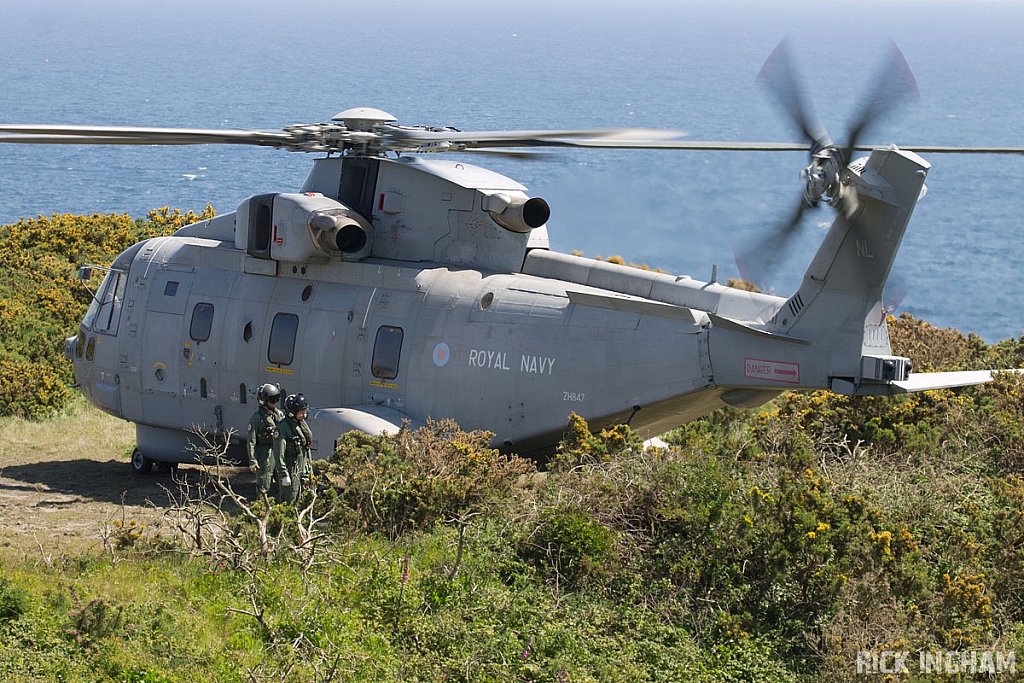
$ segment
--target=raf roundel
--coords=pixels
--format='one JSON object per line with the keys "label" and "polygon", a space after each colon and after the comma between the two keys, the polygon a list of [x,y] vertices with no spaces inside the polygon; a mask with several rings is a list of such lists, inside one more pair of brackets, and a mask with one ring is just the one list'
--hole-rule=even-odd
{"label": "raf roundel", "polygon": [[433,362],[438,367],[442,367],[446,365],[450,357],[450,348],[446,343],[442,342],[434,346],[433,355]]}

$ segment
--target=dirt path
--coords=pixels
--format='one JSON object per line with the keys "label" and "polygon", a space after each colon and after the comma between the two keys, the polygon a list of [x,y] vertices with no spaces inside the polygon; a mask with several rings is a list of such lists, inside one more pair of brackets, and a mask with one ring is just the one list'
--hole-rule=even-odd
{"label": "dirt path", "polygon": [[[177,480],[195,483],[201,473],[198,467],[182,466],[174,477],[156,470],[142,477],[133,473],[128,460],[134,445],[134,425],[99,412],[79,399],[66,414],[41,422],[0,418],[0,557],[37,558],[49,561],[61,554],[101,549],[117,523],[144,525],[146,534],[169,533],[173,498],[181,493]],[[247,470],[233,470],[238,487],[254,485]]]}

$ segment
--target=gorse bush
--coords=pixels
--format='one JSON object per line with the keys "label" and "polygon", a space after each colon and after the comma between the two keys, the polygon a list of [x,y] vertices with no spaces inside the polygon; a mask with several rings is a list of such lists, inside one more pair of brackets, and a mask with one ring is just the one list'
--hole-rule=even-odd
{"label": "gorse bush", "polygon": [[4,340],[0,348],[0,415],[41,416],[63,408],[68,398],[66,386],[72,382],[71,363],[63,358],[64,340],[73,335],[90,302],[90,294],[77,280],[77,268],[87,263],[109,265],[119,253],[140,240],[170,233],[187,224],[214,216],[213,209],[209,206],[200,214],[163,208],[151,211],[145,220],[133,219],[125,215],[53,215],[0,226],[0,337]]}
{"label": "gorse bush", "polygon": [[537,566],[554,580],[571,588],[580,588],[587,580],[607,577],[613,573],[616,556],[614,549],[615,533],[585,512],[567,507],[550,507],[541,513],[535,531],[520,543],[520,553],[523,558]]}
{"label": "gorse bush", "polygon": [[364,529],[384,532],[393,536],[471,513],[490,501],[506,495],[520,477],[535,470],[534,462],[514,456],[506,456],[489,446],[494,434],[480,431],[462,432],[452,420],[428,421],[425,426],[415,430],[403,429],[395,436],[375,436],[354,432],[344,435],[331,459],[327,474],[339,481],[341,488],[336,502],[354,513],[355,518]]}

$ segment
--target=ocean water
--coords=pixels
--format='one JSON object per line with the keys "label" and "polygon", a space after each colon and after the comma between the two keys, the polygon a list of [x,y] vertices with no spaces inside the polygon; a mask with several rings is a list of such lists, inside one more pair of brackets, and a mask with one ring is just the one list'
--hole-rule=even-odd
{"label": "ocean water", "polygon": [[[323,120],[350,106],[372,106],[387,110],[405,124],[448,125],[467,130],[651,126],[686,131],[694,140],[793,141],[797,134],[754,79],[778,41],[789,36],[809,100],[835,140],[842,141],[891,39],[901,48],[918,82],[921,100],[898,109],[863,136],[865,143],[1024,147],[1024,2],[954,2],[780,3],[635,0],[628,3],[521,0],[385,0],[378,3],[160,0],[145,3],[0,0],[0,121],[263,129]],[[553,207],[549,228],[553,248],[630,260],[708,280],[715,263],[721,280],[738,274],[732,248],[750,243],[785,219],[800,197],[799,170],[808,163],[801,153],[573,150],[527,162],[479,155],[465,159],[516,178]],[[886,293],[892,305],[940,326],[975,332],[990,342],[1024,333],[1024,157],[930,155],[929,192],[915,211]],[[125,147],[0,145],[0,223],[53,212],[117,212],[140,216],[161,205],[200,211],[208,202],[224,214],[252,194],[298,189],[311,163],[309,155],[247,147]],[[793,291],[832,218],[827,208],[806,215],[801,234],[763,284],[780,295]]]}

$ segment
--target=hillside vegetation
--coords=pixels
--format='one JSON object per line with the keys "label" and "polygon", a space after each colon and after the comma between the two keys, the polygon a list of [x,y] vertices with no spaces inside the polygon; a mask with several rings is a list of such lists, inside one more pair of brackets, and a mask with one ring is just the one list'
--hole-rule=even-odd
{"label": "hillside vegetation", "polygon": [[[317,489],[294,507],[266,507],[240,472],[188,469],[166,483],[170,499],[160,533],[128,516],[109,525],[103,552],[7,560],[0,571],[0,681],[647,681],[742,681],[857,680],[862,653],[910,652],[909,669],[893,680],[994,679],[982,671],[920,673],[917,652],[1024,652],[1024,378],[1010,372],[981,387],[889,398],[843,397],[824,392],[784,395],[755,411],[721,411],[666,435],[670,449],[648,449],[624,426],[594,434],[579,416],[569,416],[559,454],[542,473],[529,461],[488,448],[490,435],[441,422],[386,438],[349,434],[329,461],[317,462]],[[911,357],[918,368],[957,369],[1024,366],[1024,339],[993,345],[904,316],[889,321],[895,351]],[[1,418],[48,439],[71,438],[47,429],[46,401],[22,400],[37,419]],[[54,356],[17,356],[21,363],[43,363]],[[3,382],[16,385],[25,379],[4,369]]]}

